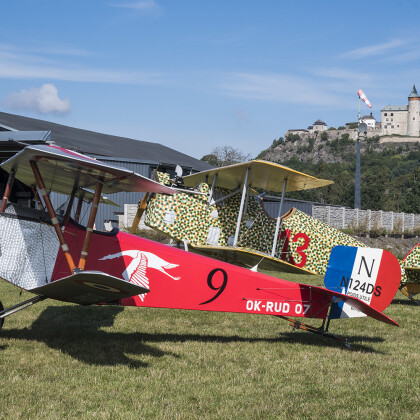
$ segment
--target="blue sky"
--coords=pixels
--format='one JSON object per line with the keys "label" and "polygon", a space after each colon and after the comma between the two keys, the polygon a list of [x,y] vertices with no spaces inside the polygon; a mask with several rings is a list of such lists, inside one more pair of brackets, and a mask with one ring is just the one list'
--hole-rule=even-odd
{"label": "blue sky", "polygon": [[[0,27],[0,110],[95,131],[160,143],[198,158],[210,152],[215,146],[230,145],[254,156],[291,128],[305,128],[319,118],[334,127],[356,120],[358,105],[356,90],[363,89],[373,106],[373,116],[380,119],[380,109],[389,104],[405,105],[414,82],[420,87],[420,2],[412,0],[371,2],[312,1],[160,0],[16,0],[2,2],[2,23]],[[370,111],[365,106],[361,111],[367,115]]]}

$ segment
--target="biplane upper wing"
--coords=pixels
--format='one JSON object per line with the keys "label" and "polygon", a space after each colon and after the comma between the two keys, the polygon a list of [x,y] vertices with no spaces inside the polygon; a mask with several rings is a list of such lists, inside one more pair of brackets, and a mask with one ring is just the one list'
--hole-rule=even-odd
{"label": "biplane upper wing", "polygon": [[319,179],[278,164],[261,160],[254,160],[249,162],[231,165],[219,168],[212,169],[183,177],[184,185],[188,187],[193,187],[203,182],[212,183],[213,178],[217,175],[215,183],[215,187],[219,187],[232,190],[243,184],[246,172],[249,168],[248,184],[252,187],[271,192],[282,192],[284,178],[287,182],[286,192],[317,188],[325,186],[333,183],[333,181]]}
{"label": "biplane upper wing", "polygon": [[76,186],[80,188],[94,189],[99,180],[102,184],[102,193],[109,194],[123,191],[130,192],[142,191],[146,192],[175,193],[172,189],[124,168],[113,166],[72,151],[53,145],[36,145],[27,147],[2,164],[1,168],[8,172],[15,171],[15,178],[29,186],[35,184],[35,178],[31,166],[31,162],[36,162],[45,184],[46,188],[53,192],[70,195]]}

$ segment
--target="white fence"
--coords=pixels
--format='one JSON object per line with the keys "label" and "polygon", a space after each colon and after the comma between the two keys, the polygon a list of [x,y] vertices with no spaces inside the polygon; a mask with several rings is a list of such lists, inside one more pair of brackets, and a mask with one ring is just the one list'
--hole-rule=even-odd
{"label": "white fence", "polygon": [[329,225],[338,229],[357,227],[362,227],[367,230],[380,229],[385,229],[389,232],[410,232],[420,227],[420,214],[397,213],[393,212],[378,211],[351,209],[343,207],[331,206],[325,206],[313,205],[313,217]]}
{"label": "white fence", "polygon": [[[131,228],[132,225],[136,214],[137,212],[138,204],[124,204],[124,214],[119,215],[118,218],[118,227],[121,228],[127,228],[125,229]],[[147,227],[144,222],[145,218],[145,213],[143,213],[139,224],[138,229],[150,229],[152,228]]]}

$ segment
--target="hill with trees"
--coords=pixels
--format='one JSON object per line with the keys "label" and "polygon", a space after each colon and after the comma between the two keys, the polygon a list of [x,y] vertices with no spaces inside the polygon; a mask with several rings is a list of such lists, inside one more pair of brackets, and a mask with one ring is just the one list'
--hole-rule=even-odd
{"label": "hill with trees", "polygon": [[[275,162],[320,178],[334,180],[334,184],[324,188],[288,194],[295,198],[353,207],[354,202],[356,146],[356,142],[349,133],[331,136],[329,132],[325,131],[302,137],[297,134],[292,134],[283,139],[274,140],[271,146],[260,153],[257,158]],[[400,142],[383,142],[381,137],[377,136],[361,140],[361,200],[363,209],[379,210],[412,213],[420,213],[420,142],[405,142],[403,137]]]}

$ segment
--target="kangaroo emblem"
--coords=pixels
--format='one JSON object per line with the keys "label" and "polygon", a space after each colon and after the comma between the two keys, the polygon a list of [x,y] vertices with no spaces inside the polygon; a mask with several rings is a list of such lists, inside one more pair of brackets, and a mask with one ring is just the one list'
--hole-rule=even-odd
{"label": "kangaroo emblem", "polygon": [[[131,257],[133,259],[122,273],[123,278],[127,281],[149,288],[149,280],[146,274],[147,268],[152,268],[157,270],[174,280],[179,280],[181,277],[175,277],[166,272],[165,269],[169,270],[178,266],[178,264],[173,264],[166,261],[152,253],[138,250],[129,250],[107,255],[99,259],[100,261],[117,258],[125,256]],[[142,301],[144,301],[146,294],[138,295]]]}

